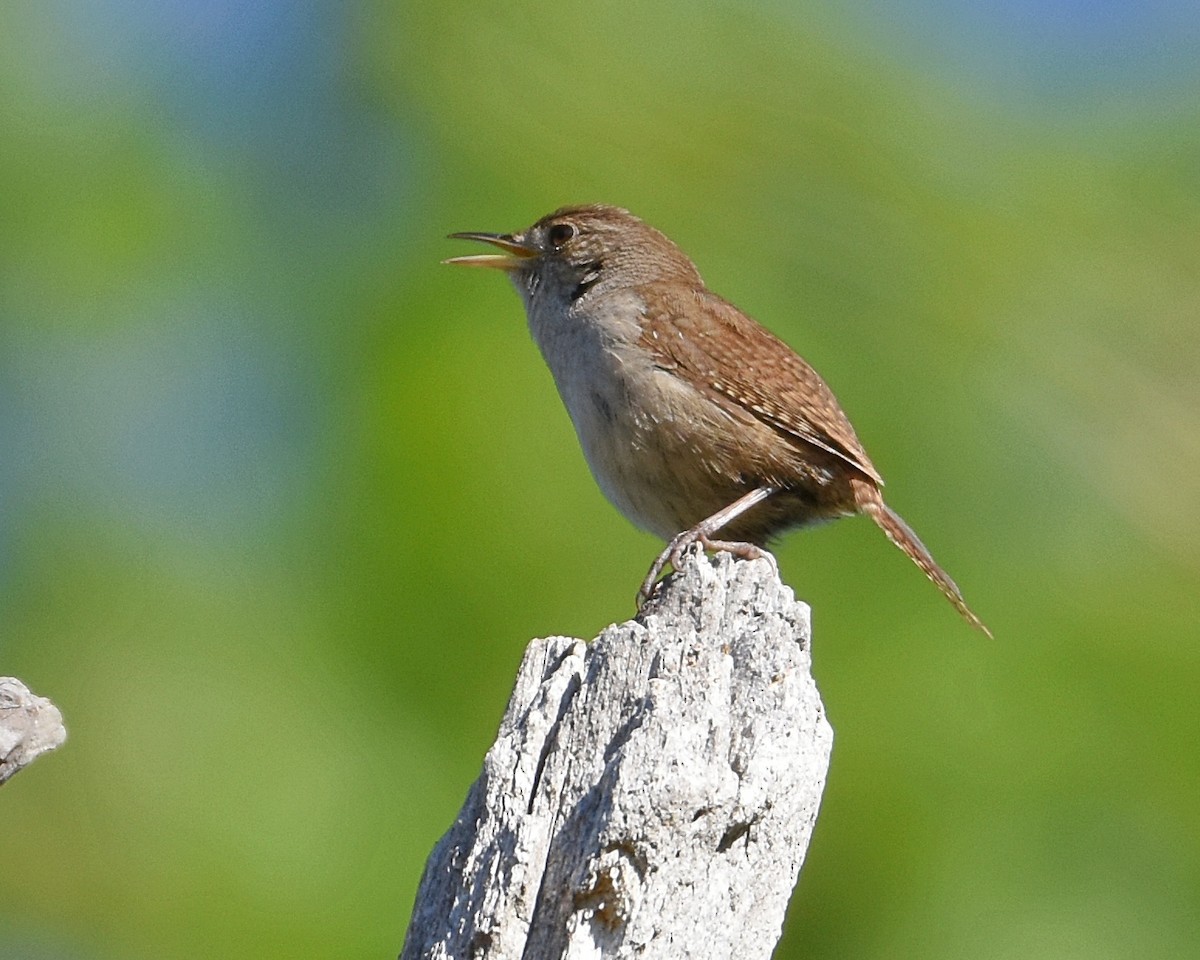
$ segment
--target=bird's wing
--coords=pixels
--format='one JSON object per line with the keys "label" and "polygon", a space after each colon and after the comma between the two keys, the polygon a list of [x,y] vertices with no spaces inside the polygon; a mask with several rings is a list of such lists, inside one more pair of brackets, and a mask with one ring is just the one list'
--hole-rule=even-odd
{"label": "bird's wing", "polygon": [[832,392],[815,370],[780,339],[716,294],[688,286],[657,283],[640,291],[646,306],[641,340],[661,367],[681,373],[689,382],[716,399],[731,402],[781,433],[835,455],[881,485],[882,481]]}

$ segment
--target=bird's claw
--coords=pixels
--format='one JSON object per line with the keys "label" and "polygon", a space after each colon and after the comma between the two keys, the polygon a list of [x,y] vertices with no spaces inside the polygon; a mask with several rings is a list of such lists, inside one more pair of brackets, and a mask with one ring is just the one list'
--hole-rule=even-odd
{"label": "bird's claw", "polygon": [[701,552],[711,552],[726,551],[738,558],[746,560],[765,559],[770,563],[773,573],[778,576],[777,562],[771,553],[751,543],[735,541],[711,540],[702,530],[690,529],[675,536],[660,553],[652,565],[638,592],[637,605],[639,610],[655,595],[659,579],[668,562],[676,572],[680,569],[685,554],[694,547]]}

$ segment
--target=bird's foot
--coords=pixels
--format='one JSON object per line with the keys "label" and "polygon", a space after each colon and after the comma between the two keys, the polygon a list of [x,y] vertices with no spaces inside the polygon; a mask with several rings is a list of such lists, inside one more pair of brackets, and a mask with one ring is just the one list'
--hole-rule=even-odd
{"label": "bird's foot", "polygon": [[674,570],[679,571],[685,553],[693,548],[706,552],[726,551],[738,558],[746,560],[767,559],[775,574],[779,574],[777,564],[772,554],[752,543],[736,541],[712,540],[701,526],[683,532],[674,537],[654,561],[638,592],[637,605],[639,611],[655,594],[660,576],[668,563]]}

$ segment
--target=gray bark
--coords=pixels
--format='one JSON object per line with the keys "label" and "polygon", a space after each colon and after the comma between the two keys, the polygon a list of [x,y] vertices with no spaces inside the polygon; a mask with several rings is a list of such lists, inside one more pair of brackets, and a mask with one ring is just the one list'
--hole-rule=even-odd
{"label": "gray bark", "polygon": [[456,821],[432,852],[420,884],[401,960],[420,958],[694,958],[768,958],[778,941],[787,904],[807,849],[828,767],[832,733],[811,674],[809,610],[779,581],[770,563],[692,554],[636,620],[608,627],[590,644],[560,636],[529,644],[500,731]]}
{"label": "gray bark", "polygon": [[0,786],[39,756],[60,746],[66,740],[66,732],[60,711],[50,700],[34,695],[22,681],[11,677],[0,677]]}

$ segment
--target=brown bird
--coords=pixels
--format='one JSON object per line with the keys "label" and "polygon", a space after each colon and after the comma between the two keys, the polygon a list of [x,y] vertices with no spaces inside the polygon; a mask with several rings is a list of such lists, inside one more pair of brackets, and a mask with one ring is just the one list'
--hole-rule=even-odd
{"label": "brown bird", "polygon": [[524,300],[530,327],[573,422],[590,469],[607,498],[634,524],[668,541],[639,590],[639,606],[647,600],[667,562],[677,567],[683,551],[694,544],[746,558],[764,557],[766,543],[788,529],[858,513],[866,514],[919,566],[970,624],[991,635],[910,527],[883,502],[882,481],[829,387],[808,363],[772,333],[706,287],[694,264],[671,240],[624,209],[604,205],[565,206],[517,234],[455,233],[450,237],[488,242],[504,253],[452,258],[445,262],[505,270]]}

